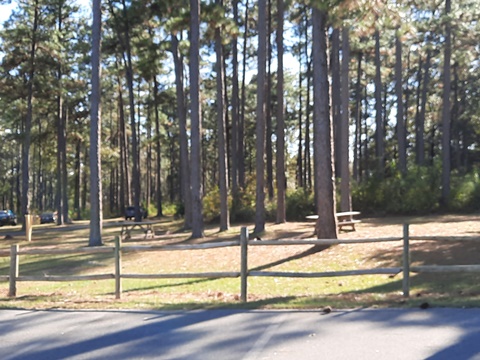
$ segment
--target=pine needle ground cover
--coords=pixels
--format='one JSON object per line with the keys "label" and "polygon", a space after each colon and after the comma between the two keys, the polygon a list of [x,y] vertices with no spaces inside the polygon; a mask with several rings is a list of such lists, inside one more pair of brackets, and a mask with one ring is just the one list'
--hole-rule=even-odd
{"label": "pine needle ground cover", "polygon": [[[480,306],[480,286],[478,273],[411,273],[410,298],[405,298],[402,293],[402,273],[395,275],[370,275],[312,278],[248,277],[248,303],[240,302],[240,278],[122,279],[122,299],[114,299],[115,284],[113,279],[103,280],[53,282],[49,281],[23,281],[17,283],[17,297],[8,298],[9,282],[0,282],[0,308],[50,309],[55,308],[78,309],[184,309],[226,307],[261,308],[319,308],[327,306],[338,308],[373,307],[412,307],[427,303],[431,306]],[[248,270],[295,272],[325,272],[402,266],[402,241],[373,243],[334,245],[323,251],[310,253],[311,245],[249,246]],[[127,252],[122,257],[122,273],[146,274],[212,272],[234,272],[240,270],[240,247],[229,247],[203,250],[140,252]],[[363,219],[354,232],[341,232],[338,237],[346,239],[401,237],[404,223],[410,223],[410,236],[463,236],[475,238],[480,236],[479,215],[442,215],[444,216],[369,218]],[[114,273],[114,257],[110,254],[39,255],[20,255],[20,275],[85,275]],[[32,243],[26,243],[19,227],[0,227],[0,249],[5,250],[17,242],[21,248],[72,248],[88,246],[88,222],[76,222],[68,226],[35,225]],[[480,241],[424,241],[412,241],[410,246],[412,265],[464,265],[480,263]],[[160,219],[154,239],[135,238],[127,241],[123,245],[183,244],[228,241],[239,238],[241,225],[252,229],[252,224],[237,224],[228,231],[220,233],[215,225],[205,229],[205,238],[198,240],[189,239],[190,233],[181,231],[181,222],[168,218]],[[261,240],[274,239],[299,239],[313,238],[313,222],[295,222],[284,224],[268,224]],[[104,246],[114,246],[114,237],[120,233],[122,219],[105,220],[104,235]],[[9,257],[0,257],[0,275],[9,275]]]}

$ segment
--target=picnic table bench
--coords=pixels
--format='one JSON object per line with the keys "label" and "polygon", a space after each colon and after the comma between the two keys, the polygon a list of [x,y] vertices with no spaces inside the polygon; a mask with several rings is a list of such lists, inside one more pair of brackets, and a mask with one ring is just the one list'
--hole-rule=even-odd
{"label": "picnic table bench", "polygon": [[[355,231],[355,224],[361,222],[361,220],[353,218],[361,214],[359,211],[349,211],[347,212],[339,212],[335,214],[335,215],[337,219],[337,226],[339,230],[346,226],[350,226],[352,229],[352,231]],[[306,218],[310,220],[316,220],[318,219],[318,215],[310,215],[306,217]]]}
{"label": "picnic table bench", "polygon": [[136,229],[143,231],[145,239],[149,238],[153,238],[155,233],[154,228],[155,222],[149,221],[144,221],[142,222],[123,222],[121,228],[121,237],[124,239],[130,239],[132,235],[132,232]]}

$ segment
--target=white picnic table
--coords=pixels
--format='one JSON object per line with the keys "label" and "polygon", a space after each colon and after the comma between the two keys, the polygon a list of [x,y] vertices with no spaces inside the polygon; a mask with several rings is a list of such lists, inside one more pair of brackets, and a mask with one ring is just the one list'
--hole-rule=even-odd
{"label": "white picnic table", "polygon": [[[345,226],[350,226],[354,232],[355,230],[355,224],[361,222],[361,220],[353,218],[361,214],[359,211],[348,211],[346,212],[339,212],[335,214],[335,215],[337,219],[337,225],[339,230],[340,230]],[[308,215],[306,218],[309,220],[316,220],[318,219],[318,215]]]}
{"label": "white picnic table", "polygon": [[138,229],[143,231],[145,239],[149,238],[153,238],[155,233],[154,230],[154,226],[156,223],[152,221],[148,221],[136,222],[128,221],[130,222],[123,222],[121,228],[121,237],[124,239],[130,239],[132,235],[133,230]]}

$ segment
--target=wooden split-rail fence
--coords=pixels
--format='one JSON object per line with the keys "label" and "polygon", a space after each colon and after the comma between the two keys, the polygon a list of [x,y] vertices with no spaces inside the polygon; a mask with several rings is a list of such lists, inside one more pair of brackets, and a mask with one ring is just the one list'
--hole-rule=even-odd
{"label": "wooden split-rail fence", "polygon": [[[410,274],[425,272],[480,272],[480,264],[466,265],[433,265],[411,266],[410,257],[410,242],[417,240],[446,241],[479,241],[480,237],[409,236],[409,224],[403,226],[403,237],[398,237],[363,239],[292,239],[251,241],[246,227],[241,228],[239,240],[221,242],[197,244],[168,244],[152,246],[136,245],[123,245],[120,237],[115,237],[115,246],[89,247],[84,247],[72,249],[21,249],[18,244],[11,245],[10,250],[0,250],[0,256],[10,257],[9,275],[0,275],[0,281],[9,281],[9,297],[17,297],[17,282],[26,281],[79,281],[115,279],[115,298],[120,300],[122,292],[122,279],[154,279],[177,278],[240,278],[240,297],[243,302],[247,301],[248,277],[285,277],[308,278],[351,276],[362,275],[389,274],[393,275],[403,273],[402,288],[404,297],[409,297],[410,285]],[[394,267],[363,269],[355,269],[339,271],[311,272],[254,271],[248,269],[248,250],[250,246],[324,245],[373,243],[380,242],[403,242],[403,258],[401,267]],[[225,272],[179,273],[145,274],[122,273],[122,255],[129,252],[199,250],[240,246],[240,267],[237,271]],[[20,255],[27,255],[98,254],[96,253],[111,253],[115,260],[114,273],[87,275],[20,275]]]}

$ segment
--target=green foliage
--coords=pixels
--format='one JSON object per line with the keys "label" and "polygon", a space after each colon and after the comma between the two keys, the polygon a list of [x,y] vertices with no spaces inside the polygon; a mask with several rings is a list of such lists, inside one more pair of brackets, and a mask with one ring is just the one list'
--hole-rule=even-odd
{"label": "green foliage", "polygon": [[287,191],[286,196],[286,216],[288,221],[294,221],[299,220],[304,221],[307,215],[315,214],[315,205],[313,193],[307,191],[303,188],[299,188]]}
{"label": "green foliage", "polygon": [[162,206],[162,211],[165,216],[183,217],[184,213],[184,208],[183,204],[179,203],[163,203]]}
{"label": "green foliage", "polygon": [[[220,191],[218,187],[215,187],[205,195],[203,199],[203,211],[204,221],[209,222],[218,221],[220,216]],[[231,199],[229,196],[228,203],[229,208],[231,208]]]}
{"label": "green foliage", "polygon": [[148,205],[148,207],[144,205],[147,211],[148,217],[153,217],[157,215],[158,211],[154,203],[150,202]]}
{"label": "green foliage", "polygon": [[469,174],[464,175],[457,173],[452,174],[451,181],[451,191],[449,205],[449,210],[457,212],[467,212],[478,211],[480,208],[480,171],[477,169]]}
{"label": "green foliage", "polygon": [[409,169],[406,176],[402,176],[399,172],[395,172],[389,177],[382,180],[378,177],[373,176],[366,181],[360,184],[352,184],[352,200],[353,208],[360,210],[364,213],[378,215],[390,214],[394,215],[407,214],[426,214],[434,212],[439,209],[440,188],[441,170],[439,166],[429,167],[420,167],[416,166]]}
{"label": "green foliage", "polygon": [[265,208],[266,214],[266,221],[270,221],[274,222],[276,219],[276,209],[277,211],[276,202],[274,201],[266,201]]}
{"label": "green foliage", "polygon": [[254,221],[255,213],[255,208],[256,194],[255,185],[254,181],[248,181],[247,185],[244,189],[240,189],[237,195],[232,202],[231,221],[237,222]]}

